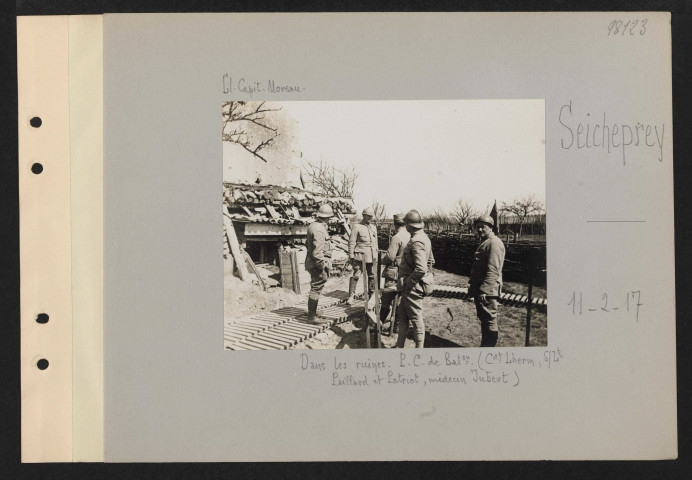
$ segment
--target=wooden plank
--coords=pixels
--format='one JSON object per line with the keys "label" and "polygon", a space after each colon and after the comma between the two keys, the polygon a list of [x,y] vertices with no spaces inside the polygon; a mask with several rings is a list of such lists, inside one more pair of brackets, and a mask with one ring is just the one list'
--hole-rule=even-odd
{"label": "wooden plank", "polygon": [[272,205],[268,204],[265,204],[265,206],[272,218],[277,219],[281,219],[282,217],[275,209]]}
{"label": "wooden plank", "polygon": [[291,267],[292,283],[293,291],[300,294],[300,282],[298,272],[298,267],[297,256],[295,251],[291,251],[290,257],[291,263]]}
{"label": "wooden plank", "polygon": [[242,250],[244,258],[247,261],[258,280],[260,284],[263,289],[263,291],[267,291],[267,287],[265,283],[253,261],[247,251],[243,250]]}
{"label": "wooden plank", "polygon": [[273,332],[269,331],[271,332],[266,332],[260,335],[251,338],[258,339],[263,341],[272,342],[278,345],[282,348],[286,348],[295,344],[294,339],[288,339],[282,338],[277,332]]}
{"label": "wooden plank", "polygon": [[264,337],[252,336],[245,340],[245,342],[251,342],[256,343],[263,344],[272,348],[280,350],[286,348],[286,345],[276,340],[272,340],[268,338]]}
{"label": "wooden plank", "polygon": [[[365,258],[363,258],[362,263],[362,268],[361,272],[363,280],[364,296],[364,313],[367,320],[369,299],[368,294],[368,286],[369,280],[367,274]],[[370,329],[369,321],[365,321],[366,348],[371,348]]]}
{"label": "wooden plank", "polygon": [[225,327],[225,331],[232,333],[244,334],[251,335],[259,331],[261,331],[257,329],[248,327],[233,326],[235,327]]}
{"label": "wooden plank", "polygon": [[244,340],[237,343],[251,350],[272,350],[273,348],[267,346],[262,344],[260,344],[257,342],[249,342]]}
{"label": "wooden plank", "polygon": [[301,336],[294,333],[283,331],[276,329],[272,329],[263,333],[272,337],[275,337],[280,340],[289,342],[291,345],[296,343]]}
{"label": "wooden plank", "polygon": [[304,330],[294,328],[289,325],[281,325],[272,329],[288,335],[293,335],[297,337],[304,338],[310,333]]}
{"label": "wooden plank", "polygon": [[243,329],[235,327],[231,328],[227,327],[224,328],[224,333],[231,335],[247,336],[251,335],[255,333],[255,330],[249,329]]}
{"label": "wooden plank", "polygon": [[252,328],[259,332],[264,331],[268,329],[273,327],[273,324],[269,324],[265,322],[253,322],[249,321],[247,322],[243,322],[241,325],[248,328]]}
{"label": "wooden plank", "polygon": [[260,319],[252,317],[247,320],[243,320],[243,323],[246,323],[260,325],[264,325],[269,328],[280,324],[285,322],[286,319],[279,320],[275,319]]}
{"label": "wooden plank", "polygon": [[319,330],[319,327],[315,325],[311,324],[302,323],[297,321],[292,321],[294,322],[289,322],[284,325],[289,326],[292,328],[301,329],[306,332],[313,332]]}
{"label": "wooden plank", "polygon": [[336,214],[339,221],[341,222],[345,229],[346,233],[350,236],[351,232],[351,229],[349,223],[348,225],[348,221],[343,214],[340,208],[336,208]]}
{"label": "wooden plank", "polygon": [[250,284],[250,275],[246,268],[244,255],[242,255],[241,250],[231,218],[224,210],[223,213],[223,219],[227,234],[230,249],[235,261],[236,267],[239,273],[241,280]]}
{"label": "wooden plank", "polygon": [[254,337],[249,337],[238,342],[244,345],[253,345],[261,349],[266,350],[279,350],[284,348],[279,345],[275,345],[261,340]]}

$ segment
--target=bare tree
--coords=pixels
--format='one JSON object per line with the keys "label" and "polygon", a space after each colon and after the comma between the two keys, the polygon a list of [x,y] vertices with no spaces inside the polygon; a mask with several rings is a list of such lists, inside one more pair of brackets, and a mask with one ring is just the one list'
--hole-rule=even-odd
{"label": "bare tree", "polygon": [[423,220],[427,227],[429,231],[434,231],[439,234],[442,230],[448,230],[452,222],[452,220],[448,214],[439,208],[436,208],[430,212],[423,215]]}
{"label": "bare tree", "polygon": [[267,107],[264,102],[229,101],[222,104],[222,116],[223,120],[222,139],[238,145],[256,157],[266,162],[268,161],[259,153],[265,148],[271,146],[279,135],[278,129],[271,120],[271,113],[281,110]]}
{"label": "bare tree", "polygon": [[356,181],[358,177],[358,173],[355,166],[342,170],[328,164],[322,160],[315,162],[305,159],[303,162],[303,167],[305,183],[307,187],[320,193],[329,196],[344,197],[353,199],[353,194]]}
{"label": "bare tree", "polygon": [[382,204],[375,200],[372,202],[372,207],[374,211],[374,219],[375,223],[378,228],[378,230],[388,217],[386,205]]}
{"label": "bare tree", "polygon": [[535,213],[539,213],[543,211],[543,203],[536,199],[534,193],[520,198],[516,197],[509,203],[503,202],[502,210],[516,216],[519,224],[519,230],[518,234],[521,236],[523,225],[528,216]]}
{"label": "bare tree", "polygon": [[468,220],[473,217],[477,214],[474,206],[473,202],[459,198],[456,202],[449,216],[460,225],[465,226]]}

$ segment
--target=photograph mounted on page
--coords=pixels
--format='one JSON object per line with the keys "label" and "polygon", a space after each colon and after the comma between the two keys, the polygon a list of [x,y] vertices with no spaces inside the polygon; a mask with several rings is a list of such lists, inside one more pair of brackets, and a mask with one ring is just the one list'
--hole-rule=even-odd
{"label": "photograph mounted on page", "polygon": [[454,101],[398,101],[300,102],[226,101],[222,103],[223,182],[224,346],[226,350],[500,347],[547,346],[546,242],[544,100],[458,100]]}

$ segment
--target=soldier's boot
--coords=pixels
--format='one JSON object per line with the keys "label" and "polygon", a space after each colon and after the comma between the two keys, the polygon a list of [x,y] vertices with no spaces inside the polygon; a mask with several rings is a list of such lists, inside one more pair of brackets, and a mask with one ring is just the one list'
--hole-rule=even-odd
{"label": "soldier's boot", "polygon": [[350,280],[349,285],[349,289],[348,298],[345,302],[350,305],[354,303],[354,297],[358,279],[356,278],[351,277]]}
{"label": "soldier's boot", "polygon": [[488,347],[495,347],[497,343],[498,339],[499,333],[498,331],[489,331],[488,334]]}
{"label": "soldier's boot", "polygon": [[328,322],[329,320],[325,318],[317,316],[317,311],[318,299],[308,298],[308,322],[315,324],[320,324]]}
{"label": "soldier's boot", "polygon": [[497,343],[498,337],[499,332],[495,331],[483,331],[481,341],[481,347],[495,347]]}

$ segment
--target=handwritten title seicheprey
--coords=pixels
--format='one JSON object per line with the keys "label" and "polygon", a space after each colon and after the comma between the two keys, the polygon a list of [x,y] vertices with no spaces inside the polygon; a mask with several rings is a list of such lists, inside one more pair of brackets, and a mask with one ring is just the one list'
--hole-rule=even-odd
{"label": "handwritten title seicheprey", "polygon": [[269,93],[273,94],[280,93],[300,93],[305,91],[305,88],[299,85],[294,85],[282,84],[272,79],[270,79],[265,82],[248,79],[244,77],[235,78],[226,73],[222,76],[223,94],[227,94],[240,93],[249,95],[251,98],[253,94],[260,94]]}
{"label": "handwritten title seicheprey", "polygon": [[623,166],[627,164],[627,155],[634,149],[644,150],[653,149],[659,162],[663,162],[663,144],[665,124],[655,125],[640,122],[632,123],[618,123],[610,121],[604,111],[601,119],[600,115],[596,117],[587,112],[579,113],[570,102],[560,107],[558,120],[563,127],[560,143],[562,149],[607,149],[608,154],[612,152],[621,152]]}

